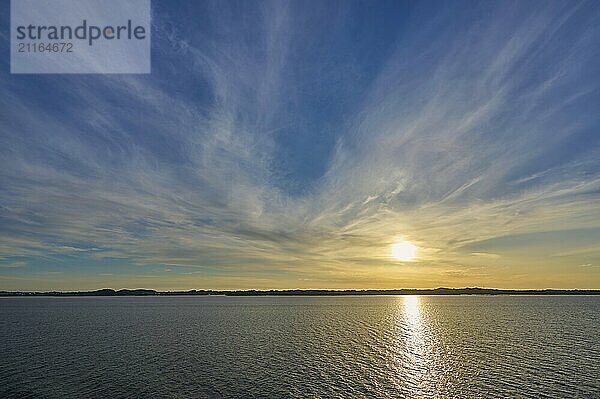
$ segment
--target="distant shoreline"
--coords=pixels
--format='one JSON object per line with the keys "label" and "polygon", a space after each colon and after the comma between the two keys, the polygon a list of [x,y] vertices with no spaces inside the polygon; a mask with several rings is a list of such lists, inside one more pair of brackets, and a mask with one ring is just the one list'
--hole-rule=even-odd
{"label": "distant shoreline", "polygon": [[600,295],[600,289],[579,289],[565,290],[559,289],[525,290],[491,289],[481,288],[447,288],[425,289],[400,289],[378,290],[198,290],[176,291],[160,291],[145,289],[123,289],[119,290],[105,289],[86,291],[71,291],[67,292],[59,291],[37,292],[13,291],[0,291],[0,297],[22,297],[41,296],[64,297],[87,296],[216,296],[353,296],[362,295],[369,296],[392,295]]}

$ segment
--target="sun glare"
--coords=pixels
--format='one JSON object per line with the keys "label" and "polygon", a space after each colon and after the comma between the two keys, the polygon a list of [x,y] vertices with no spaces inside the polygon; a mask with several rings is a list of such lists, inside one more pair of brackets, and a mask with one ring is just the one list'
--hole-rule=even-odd
{"label": "sun glare", "polygon": [[399,241],[392,246],[391,254],[394,259],[401,261],[411,261],[415,259],[417,252],[417,247],[409,241]]}

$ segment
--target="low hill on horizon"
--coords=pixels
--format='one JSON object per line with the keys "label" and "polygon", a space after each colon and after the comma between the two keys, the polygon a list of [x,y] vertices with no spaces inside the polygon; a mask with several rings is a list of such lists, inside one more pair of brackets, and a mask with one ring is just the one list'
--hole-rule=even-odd
{"label": "low hill on horizon", "polygon": [[89,291],[54,291],[42,292],[36,291],[32,292],[18,291],[0,291],[0,296],[6,297],[11,296],[180,296],[184,295],[199,296],[217,295],[222,296],[339,296],[362,295],[600,295],[600,289],[555,289],[525,290],[497,289],[473,287],[459,288],[450,288],[441,287],[433,289],[396,289],[376,290],[372,289],[358,290],[313,290],[309,289],[273,290],[198,290],[176,291],[160,291],[149,289],[122,289],[116,290],[107,288]]}

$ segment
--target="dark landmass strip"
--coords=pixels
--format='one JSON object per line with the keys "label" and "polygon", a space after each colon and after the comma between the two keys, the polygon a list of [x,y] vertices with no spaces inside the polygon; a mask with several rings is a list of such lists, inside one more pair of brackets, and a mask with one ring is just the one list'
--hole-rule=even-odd
{"label": "dark landmass strip", "polygon": [[234,291],[218,290],[161,291],[145,289],[123,289],[119,290],[105,289],[90,291],[79,291],[63,292],[59,291],[41,292],[18,292],[0,291],[0,296],[4,297],[13,296],[139,296],[179,296],[186,295],[207,296],[211,295],[230,296],[338,296],[361,295],[600,295],[600,290],[578,289],[568,290],[554,289],[532,290],[516,290],[476,288],[447,288],[425,289],[401,289],[379,290],[260,290],[238,290]]}

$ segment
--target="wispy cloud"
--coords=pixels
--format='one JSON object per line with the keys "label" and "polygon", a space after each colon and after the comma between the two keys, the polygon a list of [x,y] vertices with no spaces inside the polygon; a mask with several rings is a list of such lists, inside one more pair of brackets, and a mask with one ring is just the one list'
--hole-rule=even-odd
{"label": "wispy cloud", "polygon": [[[314,3],[315,10],[295,2],[244,3],[242,11],[231,3],[207,4],[201,13],[210,15],[210,29],[188,29],[193,20],[169,16],[165,6],[155,6],[153,76],[23,77],[2,76],[0,82],[5,89],[0,104],[0,255],[8,265],[15,256],[33,260],[57,256],[76,257],[85,271],[86,259],[119,259],[139,267],[162,265],[174,276],[178,266],[189,267],[168,280],[164,274],[134,274],[140,277],[162,277],[168,287],[343,287],[459,285],[477,283],[508,286],[523,261],[492,250],[473,249],[482,241],[520,234],[599,228],[600,154],[597,131],[600,88],[597,75],[600,8],[588,3],[554,3],[551,8],[533,3],[479,4],[468,12],[448,4],[434,10],[426,5],[416,6],[403,28],[389,28],[390,46],[377,52],[375,65],[360,63],[364,48],[347,44],[362,5],[353,4],[346,11]],[[401,266],[388,256],[391,243],[402,237],[419,245],[419,263]],[[39,80],[42,91],[62,100],[56,103],[45,102],[34,89]],[[597,253],[572,254],[580,262],[597,259]],[[578,240],[570,239],[563,251],[580,251]],[[594,273],[592,282],[583,274],[579,283],[597,284],[600,277]],[[559,284],[562,270],[550,267]],[[545,260],[549,255],[538,249],[533,255]],[[486,265],[485,273],[471,268]]]}

